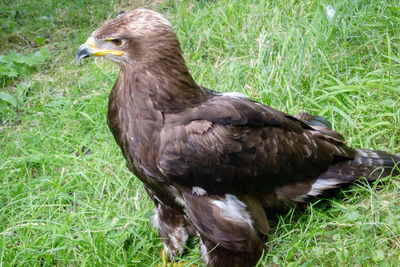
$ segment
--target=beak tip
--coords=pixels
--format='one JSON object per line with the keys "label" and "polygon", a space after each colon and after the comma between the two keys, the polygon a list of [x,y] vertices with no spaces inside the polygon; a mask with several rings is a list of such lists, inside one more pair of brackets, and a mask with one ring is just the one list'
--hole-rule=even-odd
{"label": "beak tip", "polygon": [[92,53],[86,44],[84,44],[80,46],[76,54],[75,60],[77,64],[82,65],[81,63],[82,59],[83,59],[92,55]]}
{"label": "beak tip", "polygon": [[[76,64],[82,66],[82,59],[86,57],[83,57],[76,56],[75,60]],[[85,56],[87,57],[89,56]]]}

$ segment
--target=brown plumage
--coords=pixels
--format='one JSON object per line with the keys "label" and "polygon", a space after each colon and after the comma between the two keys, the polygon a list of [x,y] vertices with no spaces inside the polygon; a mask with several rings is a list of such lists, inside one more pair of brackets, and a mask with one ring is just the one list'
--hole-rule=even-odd
{"label": "brown plumage", "polygon": [[363,176],[372,181],[383,175],[389,175],[396,162],[400,161],[400,157],[384,152],[352,149],[346,145],[342,136],[331,129],[329,122],[322,118],[303,113],[293,117],[237,94],[221,94],[197,85],[186,67],[177,38],[168,22],[159,14],[150,10],[138,9],[121,15],[107,22],[94,32],[85,44],[81,46],[77,54],[78,61],[87,56],[104,56],[117,63],[121,71],[109,97],[108,124],[127,161],[129,169],[142,181],[146,190],[156,205],[154,224],[158,229],[170,258],[181,252],[188,237],[199,235],[201,242],[203,259],[211,266],[251,266],[255,264],[265,248],[264,243],[268,233],[268,214],[297,202],[303,202],[328,190],[350,182]]}

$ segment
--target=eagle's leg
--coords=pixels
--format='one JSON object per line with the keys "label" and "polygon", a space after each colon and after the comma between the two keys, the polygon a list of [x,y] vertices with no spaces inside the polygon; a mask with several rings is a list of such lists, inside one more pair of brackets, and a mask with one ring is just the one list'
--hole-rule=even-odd
{"label": "eagle's leg", "polygon": [[218,195],[208,195],[204,194],[200,196],[189,192],[184,192],[185,208],[187,216],[192,222],[200,236],[201,240],[201,254],[209,267],[250,267],[255,265],[260,258],[265,248],[264,239],[267,235],[268,229],[268,222],[261,204],[253,198],[248,196],[240,196],[240,198],[232,194]]}
{"label": "eagle's leg", "polygon": [[158,231],[164,245],[164,254],[163,258],[168,260],[172,260],[176,255],[182,253],[184,250],[185,245],[189,237],[193,235],[191,226],[188,223],[180,209],[175,209],[157,202],[153,219],[153,225]]}
{"label": "eagle's leg", "polygon": [[262,255],[265,248],[262,242],[255,241],[257,242],[251,244],[247,251],[237,251],[231,250],[215,243],[207,238],[203,237],[201,240],[201,254],[203,259],[207,264],[208,267],[251,267],[256,265]]}

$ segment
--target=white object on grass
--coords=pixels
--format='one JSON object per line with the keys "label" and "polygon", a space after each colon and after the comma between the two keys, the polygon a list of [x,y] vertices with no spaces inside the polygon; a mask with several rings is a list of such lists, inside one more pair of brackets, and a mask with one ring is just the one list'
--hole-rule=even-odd
{"label": "white object on grass", "polygon": [[325,11],[326,17],[330,23],[331,21],[332,23],[335,14],[336,12],[336,11],[333,6],[329,5],[326,5],[325,7]]}

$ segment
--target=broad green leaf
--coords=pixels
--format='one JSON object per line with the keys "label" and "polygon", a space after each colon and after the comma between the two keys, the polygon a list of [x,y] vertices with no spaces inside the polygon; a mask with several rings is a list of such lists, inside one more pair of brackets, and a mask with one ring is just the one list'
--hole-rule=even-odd
{"label": "broad green leaf", "polygon": [[15,107],[17,107],[19,103],[18,102],[17,98],[16,98],[13,96],[5,92],[0,92],[0,99],[14,106]]}

